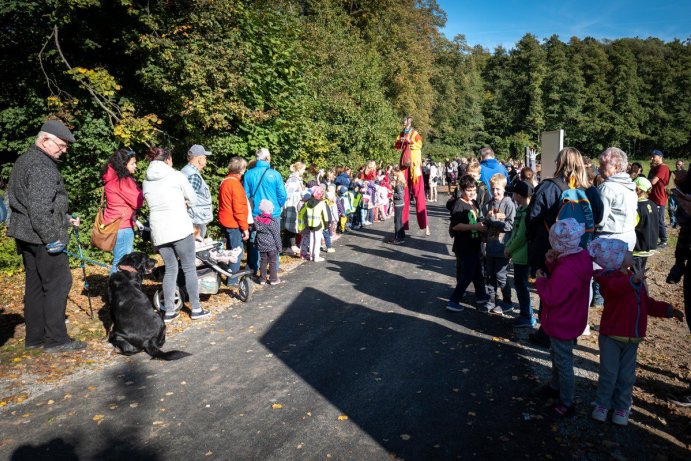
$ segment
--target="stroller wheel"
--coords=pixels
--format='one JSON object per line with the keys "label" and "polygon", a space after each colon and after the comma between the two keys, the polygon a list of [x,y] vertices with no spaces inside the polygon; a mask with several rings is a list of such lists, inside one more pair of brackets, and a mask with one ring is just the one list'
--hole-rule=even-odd
{"label": "stroller wheel", "polygon": [[238,286],[238,298],[243,302],[247,302],[251,296],[252,290],[252,284],[251,277],[247,276],[243,276],[239,281]]}
{"label": "stroller wheel", "polygon": [[[153,304],[155,309],[163,311],[165,310],[165,303],[162,290],[156,290],[153,297]],[[175,289],[174,305],[177,312],[182,306],[182,302],[180,290],[177,286]]]}

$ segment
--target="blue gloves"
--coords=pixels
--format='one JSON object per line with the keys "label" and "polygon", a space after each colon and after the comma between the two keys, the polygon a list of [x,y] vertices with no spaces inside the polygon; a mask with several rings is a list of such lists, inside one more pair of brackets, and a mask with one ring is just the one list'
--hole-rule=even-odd
{"label": "blue gloves", "polygon": [[59,240],[55,241],[46,245],[47,252],[51,254],[57,254],[62,252],[65,248],[65,244]]}

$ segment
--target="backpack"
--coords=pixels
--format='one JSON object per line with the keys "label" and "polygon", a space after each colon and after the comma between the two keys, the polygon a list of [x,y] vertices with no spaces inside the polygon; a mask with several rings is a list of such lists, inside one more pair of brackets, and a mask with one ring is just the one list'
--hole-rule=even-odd
{"label": "backpack", "polygon": [[[586,250],[588,244],[593,238],[595,226],[592,208],[590,201],[585,190],[578,188],[571,188],[561,179],[549,179],[561,189],[561,194],[559,200],[559,208],[555,222],[570,218],[574,219],[585,226],[585,233],[581,238],[580,247]],[[545,226],[549,229],[546,221]]]}

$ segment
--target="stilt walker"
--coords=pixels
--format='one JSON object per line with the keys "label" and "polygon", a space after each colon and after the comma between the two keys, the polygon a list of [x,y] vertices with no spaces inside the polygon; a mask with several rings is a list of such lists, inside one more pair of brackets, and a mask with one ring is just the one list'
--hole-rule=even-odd
{"label": "stilt walker", "polygon": [[426,198],[422,173],[422,156],[421,152],[422,144],[422,137],[412,126],[413,119],[409,116],[404,119],[404,128],[396,142],[396,147],[401,153],[400,167],[407,180],[404,197],[403,220],[403,225],[405,230],[409,230],[409,222],[410,200],[411,190],[414,197],[416,209],[417,221],[421,230],[425,230],[427,236],[429,234],[428,221],[426,209]]}

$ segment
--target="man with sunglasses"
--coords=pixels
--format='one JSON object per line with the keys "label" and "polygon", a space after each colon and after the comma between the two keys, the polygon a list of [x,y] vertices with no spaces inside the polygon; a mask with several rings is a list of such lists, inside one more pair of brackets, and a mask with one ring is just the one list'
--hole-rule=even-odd
{"label": "man with sunglasses", "polygon": [[24,303],[24,318],[26,327],[25,348],[30,349],[43,347],[45,352],[54,353],[85,349],[86,344],[68,337],[65,322],[67,296],[73,283],[67,254],[63,252],[68,240],[68,232],[71,225],[78,226],[80,221],[68,215],[68,196],[58,166],[61,157],[75,139],[67,127],[59,120],[50,120],[44,123],[32,146],[15,163],[10,176],[8,191],[11,214],[7,228],[7,235],[16,239],[18,253],[22,255],[26,275]]}

